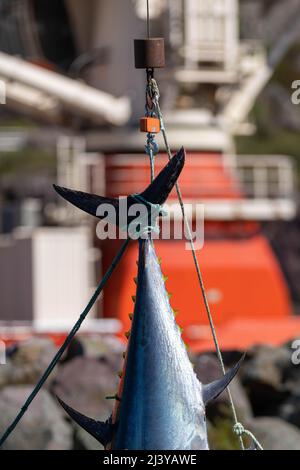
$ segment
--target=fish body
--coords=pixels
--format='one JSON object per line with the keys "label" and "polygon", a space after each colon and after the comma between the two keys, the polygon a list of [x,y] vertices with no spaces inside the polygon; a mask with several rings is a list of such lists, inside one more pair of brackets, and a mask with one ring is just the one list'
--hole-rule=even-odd
{"label": "fish body", "polygon": [[205,419],[205,409],[202,396],[202,387],[195,374],[184,344],[170,304],[164,280],[152,241],[148,239],[139,241],[139,266],[135,306],[127,356],[123,390],[118,415],[118,424],[113,444],[113,449],[145,449],[149,450],[172,449],[208,449]]}
{"label": "fish body", "polygon": [[[164,279],[151,237],[139,238],[139,253],[137,285],[132,323],[122,376],[113,414],[106,422],[99,422],[83,415],[59,400],[66,411],[75,421],[98,440],[106,449],[149,450],[207,450],[208,446],[205,411],[205,405],[224,390],[238,371],[241,361],[217,381],[204,385],[196,377],[185,346],[181,338],[181,332],[176,322],[166,289]],[[142,194],[142,199],[151,204],[163,204],[174,185],[184,165],[185,151],[181,149],[171,160]],[[55,186],[56,191],[71,203],[91,214],[97,216],[97,205],[109,202],[102,197]],[[112,200],[113,205],[118,209],[118,201]],[[130,206],[131,199],[129,195],[128,200]]]}

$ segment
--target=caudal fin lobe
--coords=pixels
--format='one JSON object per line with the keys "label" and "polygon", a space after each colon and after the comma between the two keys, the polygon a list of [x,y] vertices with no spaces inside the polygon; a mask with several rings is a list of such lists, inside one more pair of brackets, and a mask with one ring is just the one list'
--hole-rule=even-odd
{"label": "caudal fin lobe", "polygon": [[203,390],[202,393],[203,397],[203,401],[205,405],[212,400],[216,398],[223,392],[233,379],[236,375],[245,357],[245,353],[235,366],[228,371],[224,376],[217,380],[203,386]]}
{"label": "caudal fin lobe", "polygon": [[[154,204],[163,204],[174,186],[183,168],[185,160],[185,151],[183,147],[173,157],[157,176],[151,184],[147,187],[145,191],[140,194],[147,202]],[[118,199],[109,198],[70,189],[56,185],[52,185],[57,193],[66,200],[78,208],[91,215],[101,218],[104,218],[99,215],[98,209],[101,204],[108,204],[114,206],[117,211],[116,223],[118,224],[119,217],[118,215],[119,203]],[[135,198],[128,196],[128,207],[132,204],[136,204]]]}
{"label": "caudal fin lobe", "polygon": [[63,401],[57,396],[57,400],[64,409],[69,416],[80,426],[97,440],[105,447],[112,441],[113,427],[112,423],[111,418],[104,422],[97,421],[82,414],[77,411],[69,406]]}

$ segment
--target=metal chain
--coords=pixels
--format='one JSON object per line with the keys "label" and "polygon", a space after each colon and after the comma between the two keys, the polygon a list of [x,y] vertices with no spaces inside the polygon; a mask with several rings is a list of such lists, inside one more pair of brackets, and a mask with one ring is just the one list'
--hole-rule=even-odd
{"label": "metal chain", "polygon": [[[150,161],[151,183],[154,179],[155,175],[154,171],[155,161],[155,157],[159,151],[159,147],[155,139],[155,133],[147,132],[147,141],[145,147],[145,152],[149,157]],[[152,91],[153,70],[151,69],[146,70],[147,76],[147,82],[145,96],[146,94],[145,111],[145,117],[156,117],[156,114],[153,100]]]}

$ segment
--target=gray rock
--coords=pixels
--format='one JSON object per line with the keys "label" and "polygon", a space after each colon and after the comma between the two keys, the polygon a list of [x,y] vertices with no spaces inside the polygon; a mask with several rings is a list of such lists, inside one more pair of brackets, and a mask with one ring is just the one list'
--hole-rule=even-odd
{"label": "gray rock", "polygon": [[78,338],[83,348],[85,357],[101,359],[107,361],[113,367],[119,367],[122,355],[126,347],[119,339],[113,336],[107,335],[106,336],[100,335],[83,335]]}
{"label": "gray rock", "polygon": [[255,436],[262,445],[265,450],[300,450],[300,430],[294,426],[281,420],[283,419],[272,417],[260,417],[254,419],[247,423],[248,428]]}
{"label": "gray rock", "polygon": [[63,354],[60,360],[60,364],[71,360],[75,358],[75,357],[79,357],[84,355],[84,350],[83,346],[80,341],[76,336],[71,342],[68,347],[66,351]]}
{"label": "gray rock", "polygon": [[[230,384],[230,389],[233,400],[236,410],[238,419],[241,421],[247,420],[247,419],[252,417],[253,415],[251,404],[246,392],[237,376]],[[221,397],[229,407],[229,402],[228,395],[223,393]],[[230,412],[231,414],[231,409]]]}
{"label": "gray rock", "polygon": [[[220,378],[222,374],[218,359],[214,355],[208,354],[204,354],[198,356],[193,359],[195,373],[202,383],[208,383]],[[240,382],[239,375],[230,383],[230,389],[239,419],[243,420],[243,419],[252,417],[252,411],[250,402],[245,391]],[[213,418],[218,415],[227,416],[231,416],[231,411],[228,393],[225,391],[217,398],[209,404],[207,411],[208,416]]]}
{"label": "gray rock", "polygon": [[291,356],[289,351],[284,347],[275,347],[268,345],[260,345],[251,349],[251,351],[246,355],[252,359],[245,362],[244,366],[241,372],[243,382],[247,383],[252,382],[258,382],[270,385],[275,389],[281,386],[284,374],[290,367],[291,363]]}
{"label": "gray rock", "polygon": [[104,447],[92,436],[88,433],[82,428],[76,424],[74,424],[75,434],[75,449],[82,450],[104,450]]}
{"label": "gray rock", "polygon": [[73,339],[66,353],[62,358],[62,362],[66,362],[78,357],[83,356],[91,358],[104,359],[111,364],[118,363],[126,346],[116,337],[112,335],[90,334],[80,334]]}
{"label": "gray rock", "polygon": [[[4,444],[3,449],[10,450],[71,450],[73,445],[72,434],[72,429],[67,423],[62,412],[58,407],[53,399],[46,390],[41,390],[14,431]],[[20,408],[32,390],[32,387],[26,386],[11,386],[3,388],[0,392],[0,434],[2,434],[8,425],[12,422]]]}
{"label": "gray rock", "polygon": [[[110,399],[106,399],[106,396],[112,396],[117,393],[119,382],[119,378],[117,374],[121,367],[120,361],[113,366],[105,360],[99,360],[94,358],[76,357],[75,359],[60,366],[57,372],[57,376],[53,388],[54,393],[69,405],[84,414],[95,419],[106,420],[111,414],[115,401]],[[91,448],[90,445],[95,445],[94,439],[89,437],[76,426],[72,421],[78,439],[84,448]]]}
{"label": "gray rock", "polygon": [[[8,357],[6,365],[0,367],[0,388],[8,385],[21,384],[35,384],[51,361],[56,352],[56,348],[50,339],[34,337],[18,344],[12,354]],[[55,371],[54,370],[45,385],[50,383],[55,375]]]}
{"label": "gray rock", "polygon": [[198,378],[201,382],[205,384],[215,380],[221,376],[221,370],[219,362],[215,355],[211,354],[202,354],[191,358],[191,360],[194,365],[194,370]]}
{"label": "gray rock", "polygon": [[247,356],[251,359],[246,361],[240,375],[242,382],[246,389],[255,415],[273,415],[277,414],[278,406],[288,398],[289,394],[289,389],[284,383],[284,378],[291,365],[290,353],[287,348],[283,347],[278,348],[266,345],[261,345],[251,349]]}
{"label": "gray rock", "polygon": [[279,416],[286,421],[300,428],[300,397],[299,388],[298,390],[298,394],[295,394],[289,397],[281,406],[279,410]]}
{"label": "gray rock", "polygon": [[71,406],[86,414],[92,415],[95,417],[103,412],[107,413],[111,408],[111,404],[112,400],[106,400],[105,397],[113,395],[117,392],[119,381],[118,372],[120,368],[112,368],[111,365],[96,359],[82,357],[78,357],[59,367],[53,389],[54,393]]}
{"label": "gray rock", "polygon": [[252,349],[247,356],[251,359],[246,361],[240,375],[241,380],[246,389],[254,414],[259,416],[274,415],[278,414],[278,406],[286,400],[290,394],[289,390],[283,382],[285,376],[291,365],[290,353],[287,348],[283,347],[278,348],[266,345],[264,346],[258,346]]}

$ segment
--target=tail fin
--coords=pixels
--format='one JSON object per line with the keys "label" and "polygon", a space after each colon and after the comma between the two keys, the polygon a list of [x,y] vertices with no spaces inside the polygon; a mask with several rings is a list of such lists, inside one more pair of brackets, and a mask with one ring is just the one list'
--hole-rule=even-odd
{"label": "tail fin", "polygon": [[216,398],[223,392],[233,379],[236,375],[245,357],[245,353],[235,366],[231,369],[221,378],[215,381],[203,386],[203,392],[202,390],[204,404],[206,404],[210,401]]}
{"label": "tail fin", "polygon": [[166,200],[169,194],[173,188],[183,168],[185,161],[185,151],[182,146],[179,151],[169,162],[161,171],[154,180],[141,195],[144,199],[154,204],[158,204],[162,205]]}
{"label": "tail fin", "polygon": [[59,195],[72,204],[78,208],[93,216],[97,216],[97,210],[100,204],[112,204],[117,209],[119,205],[118,200],[112,198],[108,198],[92,194],[87,193],[80,191],[73,190],[59,186],[54,184],[53,186],[55,190]]}
{"label": "tail fin", "polygon": [[60,404],[71,418],[80,426],[95,438],[99,442],[105,447],[112,441],[113,426],[111,418],[105,422],[97,421],[82,414],[75,410],[69,406],[58,397],[57,398]]}
{"label": "tail fin", "polygon": [[[181,148],[161,171],[154,180],[141,195],[144,199],[153,204],[163,204],[174,186],[183,168],[185,160],[185,152],[183,148]],[[119,206],[119,201],[116,199],[104,197],[79,191],[73,190],[55,185],[53,185],[58,194],[69,202],[89,214],[97,217],[97,209],[102,204],[112,204],[117,210]],[[129,196],[128,199],[128,204],[137,202]],[[117,222],[119,219],[117,216]]]}

